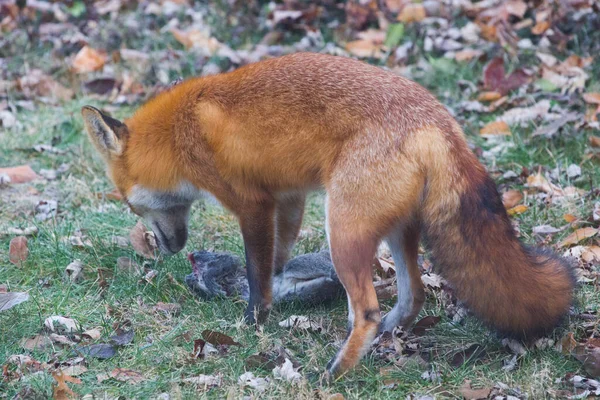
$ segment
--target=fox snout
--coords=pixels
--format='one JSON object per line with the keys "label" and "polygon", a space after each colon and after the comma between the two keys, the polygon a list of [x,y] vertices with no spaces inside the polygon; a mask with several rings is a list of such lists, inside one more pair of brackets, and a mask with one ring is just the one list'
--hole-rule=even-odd
{"label": "fox snout", "polygon": [[188,234],[187,226],[181,226],[173,228],[161,225],[159,222],[152,221],[150,225],[156,239],[157,245],[161,253],[168,256],[176,254],[184,248],[187,242]]}

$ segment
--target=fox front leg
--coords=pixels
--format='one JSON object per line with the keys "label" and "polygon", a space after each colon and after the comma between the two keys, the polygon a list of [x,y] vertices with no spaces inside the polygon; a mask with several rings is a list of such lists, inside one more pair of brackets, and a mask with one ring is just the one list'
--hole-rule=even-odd
{"label": "fox front leg", "polygon": [[247,275],[249,287],[249,299],[248,306],[245,312],[245,318],[248,323],[263,323],[268,317],[272,302],[272,278],[275,241],[275,227],[274,223],[275,205],[269,201],[264,201],[259,204],[244,207],[244,212],[240,217],[240,224],[245,247]]}

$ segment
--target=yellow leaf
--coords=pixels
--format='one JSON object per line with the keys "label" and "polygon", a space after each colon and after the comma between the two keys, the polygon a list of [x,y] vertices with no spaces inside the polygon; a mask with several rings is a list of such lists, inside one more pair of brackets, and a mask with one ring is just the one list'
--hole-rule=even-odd
{"label": "yellow leaf", "polygon": [[356,56],[362,58],[375,57],[377,58],[381,56],[381,45],[374,44],[373,41],[366,39],[352,41],[347,43],[345,47],[347,51]]}
{"label": "yellow leaf", "polygon": [[571,223],[577,220],[577,217],[571,214],[567,214],[563,215],[563,218],[566,222]]}
{"label": "yellow leaf", "polygon": [[512,216],[524,213],[528,208],[527,206],[523,205],[518,205],[514,207],[508,210],[507,209],[508,214]]}
{"label": "yellow leaf", "polygon": [[550,23],[547,21],[539,21],[531,30],[531,32],[535,35],[540,35],[550,28]]}
{"label": "yellow leaf", "polygon": [[549,182],[546,177],[539,172],[536,174],[530,175],[527,179],[527,184],[530,188],[534,188],[550,194],[554,193],[559,194],[563,194],[562,189],[555,185]]}
{"label": "yellow leaf", "polygon": [[501,98],[502,97],[501,93],[493,91],[487,91],[479,94],[477,98],[478,101],[482,101],[487,102],[495,101]]}
{"label": "yellow leaf", "polygon": [[563,247],[571,245],[576,244],[583,240],[594,236],[598,233],[598,229],[588,227],[578,229],[571,234],[569,236],[559,243],[559,247]]}
{"label": "yellow leaf", "polygon": [[407,4],[400,13],[397,18],[398,21],[406,23],[418,22],[423,20],[426,16],[426,12],[425,7],[421,4]]}
{"label": "yellow leaf", "polygon": [[511,135],[510,129],[507,123],[503,121],[496,121],[488,124],[483,127],[480,131],[480,135],[495,136],[502,135],[504,136]]}
{"label": "yellow leaf", "polygon": [[72,65],[74,72],[79,73],[84,73],[96,71],[102,69],[107,59],[106,53],[98,51],[86,45],[79,51],[73,60]]}
{"label": "yellow leaf", "polygon": [[514,207],[518,205],[523,199],[523,195],[520,191],[514,190],[508,190],[507,192],[503,193],[502,197],[502,201],[506,209],[509,209]]}

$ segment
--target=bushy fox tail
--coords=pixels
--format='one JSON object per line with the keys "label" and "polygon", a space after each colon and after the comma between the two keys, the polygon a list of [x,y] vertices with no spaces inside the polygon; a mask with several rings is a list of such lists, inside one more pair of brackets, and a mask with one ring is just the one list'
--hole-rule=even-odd
{"label": "bushy fox tail", "polygon": [[460,141],[454,144],[454,150],[446,165],[438,164],[430,170],[427,188],[424,198],[423,217],[425,238],[433,254],[434,263],[456,292],[457,297],[467,305],[479,318],[505,335],[518,338],[532,338],[540,335],[555,327],[566,314],[572,302],[575,280],[573,270],[566,260],[549,251],[525,246],[517,239],[494,182],[470,150]]}

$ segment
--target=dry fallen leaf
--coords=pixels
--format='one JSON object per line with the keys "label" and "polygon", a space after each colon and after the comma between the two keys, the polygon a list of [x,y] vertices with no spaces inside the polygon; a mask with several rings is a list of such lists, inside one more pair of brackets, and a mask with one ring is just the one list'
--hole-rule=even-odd
{"label": "dry fallen leaf", "polygon": [[157,248],[153,233],[147,230],[142,221],[140,220],[130,232],[129,237],[131,243],[135,251],[140,255],[146,258],[156,259],[155,252]]}
{"label": "dry fallen leaf", "polygon": [[512,208],[518,205],[523,199],[523,195],[520,191],[516,190],[508,190],[502,194],[502,201],[505,208],[508,209]]}
{"label": "dry fallen leaf", "polygon": [[561,352],[566,355],[570,354],[577,346],[578,342],[575,340],[573,332],[569,332],[562,338],[560,342]]}
{"label": "dry fallen leaf", "polygon": [[71,390],[67,384],[67,382],[78,384],[83,383],[80,379],[67,375],[59,371],[51,373],[57,384],[53,384],[53,400],[66,400],[71,399],[77,397],[75,393]]}
{"label": "dry fallen leaf", "polygon": [[72,333],[80,330],[79,328],[80,326],[78,322],[74,319],[61,316],[52,316],[47,318],[44,322],[45,327],[52,332],[63,332]]}
{"label": "dry fallen leaf", "polygon": [[52,346],[52,342],[48,336],[44,335],[37,335],[31,338],[23,338],[20,343],[21,347],[24,349],[32,351],[35,350],[42,351],[47,347]]}
{"label": "dry fallen leaf", "polygon": [[275,378],[291,382],[296,382],[301,380],[302,376],[294,367],[292,362],[286,357],[284,363],[280,366],[276,366],[272,371]]}
{"label": "dry fallen leaf", "polygon": [[523,213],[527,211],[528,207],[525,205],[518,205],[514,207],[507,210],[507,213],[511,216],[518,215]]}
{"label": "dry fallen leaf", "polygon": [[195,48],[204,51],[208,55],[212,55],[224,46],[216,39],[197,29],[191,29],[187,31],[183,31],[172,27],[170,31],[178,42],[180,42],[186,49]]}
{"label": "dry fallen leaf", "polygon": [[511,135],[510,127],[506,122],[502,121],[496,121],[489,123],[479,130],[482,137],[501,136],[507,136]]}
{"label": "dry fallen leaf", "polygon": [[426,16],[426,10],[423,4],[407,3],[402,9],[400,13],[397,18],[398,21],[405,23],[409,23],[422,21]]}
{"label": "dry fallen leaf", "polygon": [[265,378],[255,377],[252,372],[247,372],[243,374],[238,378],[238,384],[244,387],[250,387],[260,392],[265,390],[269,383],[269,379]]}
{"label": "dry fallen leaf", "polygon": [[484,68],[484,85],[485,89],[498,92],[503,95],[529,82],[530,78],[523,70],[519,69],[516,70],[509,75],[506,75],[502,57],[498,57],[491,60]]}
{"label": "dry fallen leaf", "polygon": [[542,174],[538,172],[538,173],[527,176],[527,185],[528,187],[537,189],[549,194],[553,194],[554,193],[559,194],[563,194],[562,189],[555,185],[549,182],[549,180]]}
{"label": "dry fallen leaf", "polygon": [[535,35],[540,35],[547,31],[550,27],[550,22],[548,21],[539,21],[531,30],[531,32]]}
{"label": "dry fallen leaf", "polygon": [[461,395],[467,400],[472,400],[487,399],[491,391],[491,388],[472,389],[471,385],[471,381],[466,379],[458,390]]}
{"label": "dry fallen leaf", "polygon": [[368,39],[361,39],[349,42],[348,42],[345,47],[346,50],[353,55],[362,58],[380,58],[382,55],[382,46]]}
{"label": "dry fallen leaf", "polygon": [[92,328],[94,329],[89,329],[85,331],[82,333],[82,337],[86,338],[87,339],[96,340],[100,338],[101,336],[101,328]]}
{"label": "dry fallen leaf", "polygon": [[501,98],[502,94],[498,92],[494,91],[485,91],[487,92],[483,92],[478,95],[477,100],[483,102],[488,102],[495,101]]}
{"label": "dry fallen leaf", "polygon": [[600,348],[592,345],[577,345],[574,350],[570,353],[582,363],[585,370],[589,375],[595,378],[600,377]]}
{"label": "dry fallen leaf", "polygon": [[0,294],[0,312],[7,310],[17,305],[29,300],[29,294],[25,292],[5,292]]}
{"label": "dry fallen leaf", "polygon": [[21,165],[23,166],[0,168],[0,175],[7,175],[10,179],[11,184],[21,183],[25,183],[40,178],[31,168],[29,165]]}
{"label": "dry fallen leaf", "polygon": [[583,96],[584,101],[589,104],[600,104],[600,93],[584,93]]}
{"label": "dry fallen leaf", "polygon": [[119,381],[126,382],[133,385],[137,384],[145,380],[145,379],[141,373],[130,369],[120,368],[116,368],[111,371],[110,376],[115,379]]}
{"label": "dry fallen leaf", "polygon": [[9,261],[13,264],[20,265],[27,259],[29,252],[27,244],[29,242],[25,236],[19,236],[12,239],[9,244]]}
{"label": "dry fallen leaf", "polygon": [[203,330],[202,335],[205,341],[215,346],[222,345],[232,345],[241,346],[241,344],[235,341],[229,336],[225,334],[218,332],[210,330]]}
{"label": "dry fallen leaf", "polygon": [[441,321],[441,317],[437,316],[426,316],[414,324],[413,329],[413,333],[417,336],[422,336],[426,334],[428,330],[436,325]]}
{"label": "dry fallen leaf", "polygon": [[68,279],[73,283],[77,283],[81,281],[83,278],[83,263],[79,260],[75,260],[69,264],[65,269],[65,274]]}
{"label": "dry fallen leaf", "polygon": [[96,50],[86,45],[79,51],[73,60],[72,65],[74,72],[79,73],[84,73],[93,72],[102,69],[107,60],[107,56],[106,53]]}
{"label": "dry fallen leaf", "polygon": [[598,229],[590,227],[583,227],[585,228],[580,228],[576,230],[564,239],[558,244],[559,247],[563,247],[571,245],[576,244],[583,240],[594,236],[598,233]]}

